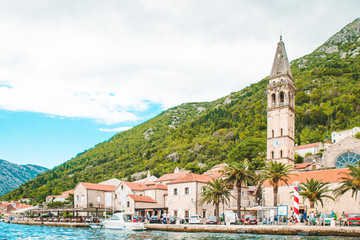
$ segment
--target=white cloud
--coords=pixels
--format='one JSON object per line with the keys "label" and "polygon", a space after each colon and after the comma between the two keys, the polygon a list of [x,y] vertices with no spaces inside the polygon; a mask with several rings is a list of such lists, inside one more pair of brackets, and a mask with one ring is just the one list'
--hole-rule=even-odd
{"label": "white cloud", "polygon": [[119,127],[117,128],[102,128],[98,129],[101,131],[108,132],[120,132],[128,130],[132,128],[133,127]]}
{"label": "white cloud", "polygon": [[333,1],[302,1],[277,1],[273,2],[263,1],[111,1],[5,1],[0,10],[0,84],[5,82],[7,87],[0,87],[0,108],[15,111],[34,111],[57,116],[87,118],[103,123],[112,124],[139,120],[138,112],[145,111],[151,102],[160,104],[165,108],[192,101],[211,101],[258,81],[269,74],[273,57],[281,28],[290,60],[311,52],[334,33],[357,16],[358,1],[341,2]]}

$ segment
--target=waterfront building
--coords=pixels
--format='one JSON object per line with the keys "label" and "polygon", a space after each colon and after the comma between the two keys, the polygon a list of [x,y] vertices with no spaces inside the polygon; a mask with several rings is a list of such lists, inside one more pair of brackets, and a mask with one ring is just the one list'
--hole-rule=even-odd
{"label": "waterfront building", "polygon": [[74,208],[88,208],[92,207],[101,208],[113,208],[113,195],[115,187],[113,185],[109,185],[89,183],[80,182],[74,189]]}
{"label": "waterfront building", "polygon": [[208,204],[200,205],[199,202],[201,195],[202,187],[207,185],[207,182],[213,180],[209,176],[197,174],[189,172],[184,176],[176,179],[168,183],[168,206],[169,214],[173,216],[178,217],[181,219],[186,219],[194,215],[198,215],[204,218],[214,215],[214,207],[212,204]]}
{"label": "waterfront building", "polygon": [[281,162],[293,166],[294,164],[294,159],[295,119],[295,89],[294,82],[291,71],[284,44],[281,37],[278,44],[271,72],[269,78],[269,83],[267,87],[267,97],[268,101],[267,110],[267,160]]}
{"label": "waterfront building", "polygon": [[[289,215],[291,215],[293,211],[293,201],[292,194],[295,184],[300,182],[306,183],[306,179],[322,180],[322,182],[326,182],[330,183],[330,189],[334,189],[339,186],[339,178],[344,175],[339,174],[342,172],[348,172],[350,171],[346,168],[341,169],[328,169],[312,171],[295,172],[294,175],[290,175],[289,183],[288,187],[285,183],[281,182],[278,193],[278,205],[289,205]],[[336,212],[337,216],[341,216],[342,212],[348,213],[355,212],[355,213],[360,212],[360,198],[356,199],[356,198],[351,197],[351,190],[343,195],[335,199],[335,201],[327,198],[323,198],[323,207],[320,202],[315,206],[316,210],[313,210],[323,213],[329,213],[333,210]],[[263,185],[262,192],[263,199],[262,200],[264,206],[273,206],[273,189],[267,180]],[[309,209],[309,204],[308,200],[304,200],[300,195],[300,206],[299,204],[300,213],[304,212],[304,210]]]}
{"label": "waterfront building", "polygon": [[115,211],[123,211],[137,215],[147,216],[148,215],[157,215],[167,211],[166,202],[167,195],[167,191],[168,187],[165,185],[153,182],[129,182],[123,181],[114,189],[115,195]]}
{"label": "waterfront building", "polygon": [[15,210],[15,208],[12,204],[8,203],[4,203],[0,204],[0,214],[4,214],[9,212],[13,210]]}

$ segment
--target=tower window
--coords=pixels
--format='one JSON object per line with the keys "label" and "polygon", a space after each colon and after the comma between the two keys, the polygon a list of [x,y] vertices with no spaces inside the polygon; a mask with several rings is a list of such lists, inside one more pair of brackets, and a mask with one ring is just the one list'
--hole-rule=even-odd
{"label": "tower window", "polygon": [[284,92],[280,92],[280,103],[284,103]]}
{"label": "tower window", "polygon": [[274,137],[274,130],[272,130],[272,137]]}
{"label": "tower window", "polygon": [[281,127],[280,131],[280,135],[283,136],[283,129]]}
{"label": "tower window", "polygon": [[283,152],[284,151],[280,150],[280,158],[283,158]]}
{"label": "tower window", "polygon": [[276,96],[274,92],[271,96],[271,105],[274,106],[276,105]]}
{"label": "tower window", "polygon": [[271,154],[271,158],[274,159],[274,152],[272,150]]}

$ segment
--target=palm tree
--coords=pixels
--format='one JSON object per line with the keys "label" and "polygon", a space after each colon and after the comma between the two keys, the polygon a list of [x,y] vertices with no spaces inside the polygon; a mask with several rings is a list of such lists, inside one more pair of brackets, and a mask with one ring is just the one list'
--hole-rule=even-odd
{"label": "palm tree", "polygon": [[278,189],[280,185],[280,182],[284,182],[287,186],[288,184],[288,180],[291,178],[289,177],[291,170],[292,172],[292,167],[283,163],[275,161],[270,161],[266,163],[264,169],[263,167],[262,179],[267,180],[269,180],[269,183],[273,186],[274,202],[274,206],[277,206],[277,201]]}
{"label": "palm tree", "polygon": [[334,190],[335,196],[337,197],[342,195],[351,190],[352,192],[352,197],[358,198],[357,197],[357,195],[360,190],[360,161],[359,161],[355,164],[347,165],[350,171],[349,173],[343,172],[339,173],[345,175],[347,175],[338,179],[342,180],[339,187]]}
{"label": "palm tree", "polygon": [[303,198],[304,202],[307,198],[308,199],[310,203],[310,208],[314,208],[315,203],[317,206],[319,201],[323,207],[323,198],[327,198],[331,199],[335,201],[335,200],[332,196],[325,194],[333,191],[329,189],[329,187],[330,183],[325,183],[320,180],[314,180],[312,177],[309,181],[309,179],[305,180],[308,182],[304,183],[301,183],[301,190],[299,193]]}
{"label": "palm tree", "polygon": [[202,205],[205,203],[210,204],[211,202],[215,206],[216,216],[219,217],[219,208],[220,202],[225,203],[226,203],[230,200],[231,194],[230,192],[231,188],[228,184],[221,179],[212,179],[214,180],[208,182],[207,185],[203,186],[202,188],[201,197],[198,204]]}
{"label": "palm tree", "polygon": [[254,172],[250,170],[249,169],[249,165],[247,159],[243,160],[245,161],[235,162],[231,163],[229,166],[225,166],[223,170],[221,175],[225,177],[225,181],[232,186],[234,185],[236,186],[237,194],[237,209],[238,217],[240,220],[241,214],[240,216],[241,200],[241,195],[242,185],[246,185],[250,182],[254,180]]}

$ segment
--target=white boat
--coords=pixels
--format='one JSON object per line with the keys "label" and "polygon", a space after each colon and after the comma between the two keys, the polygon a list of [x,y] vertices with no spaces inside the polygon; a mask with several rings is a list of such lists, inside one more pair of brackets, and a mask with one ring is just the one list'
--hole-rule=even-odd
{"label": "white boat", "polygon": [[88,225],[92,228],[102,228],[102,224],[100,223],[91,223]]}
{"label": "white boat", "polygon": [[109,219],[102,222],[103,227],[108,229],[127,230],[141,231],[146,229],[143,223],[134,222],[126,221],[126,214],[122,212],[123,213],[116,213]]}

